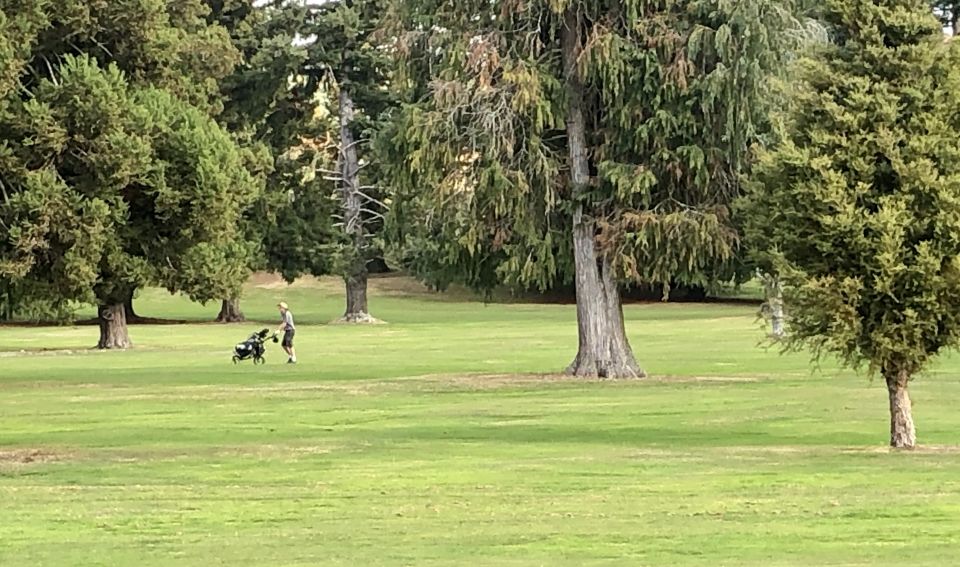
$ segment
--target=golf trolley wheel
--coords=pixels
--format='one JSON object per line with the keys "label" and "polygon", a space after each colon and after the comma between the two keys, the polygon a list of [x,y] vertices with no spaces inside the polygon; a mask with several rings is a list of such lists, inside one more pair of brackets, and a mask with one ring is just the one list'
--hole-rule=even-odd
{"label": "golf trolley wheel", "polygon": [[267,362],[266,361],[265,357],[259,357],[254,359],[254,363],[257,364],[264,364]]}
{"label": "golf trolley wheel", "polygon": [[232,361],[235,365],[236,364],[239,362],[239,358],[235,355],[233,356],[232,357]]}

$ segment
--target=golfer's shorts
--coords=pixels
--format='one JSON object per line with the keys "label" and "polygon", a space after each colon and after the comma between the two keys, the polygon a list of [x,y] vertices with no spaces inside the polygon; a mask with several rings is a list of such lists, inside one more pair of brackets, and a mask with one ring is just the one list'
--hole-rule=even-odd
{"label": "golfer's shorts", "polygon": [[295,330],[286,330],[283,337],[282,342],[282,346],[287,347],[293,347]]}

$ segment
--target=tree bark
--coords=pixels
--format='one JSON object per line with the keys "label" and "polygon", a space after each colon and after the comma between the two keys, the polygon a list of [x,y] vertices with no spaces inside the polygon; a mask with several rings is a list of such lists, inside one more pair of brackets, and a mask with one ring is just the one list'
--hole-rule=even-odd
{"label": "tree bark", "polygon": [[226,299],[222,300],[221,309],[216,319],[216,322],[223,323],[229,323],[242,322],[246,321],[245,317],[240,308],[240,298],[235,298],[233,299]]}
{"label": "tree bark", "polygon": [[347,304],[343,318],[343,322],[356,323],[369,323],[377,321],[368,313],[367,289],[368,277],[366,272],[362,272],[357,274],[351,275],[345,277],[346,299]]}
{"label": "tree bark", "polygon": [[12,321],[14,316],[14,300],[13,291],[7,286],[2,286],[0,289],[0,321]]}
{"label": "tree bark", "polygon": [[98,349],[125,349],[133,345],[129,337],[124,303],[119,303],[99,307],[99,318],[100,339],[98,345]]}
{"label": "tree bark", "polygon": [[785,336],[784,314],[783,303],[783,294],[781,281],[777,276],[768,274],[764,278],[764,285],[767,305],[770,313],[771,327],[771,336],[778,339]]}
{"label": "tree bark", "polygon": [[347,267],[347,272],[344,276],[346,291],[346,310],[340,322],[355,323],[371,323],[377,321],[368,313],[367,294],[368,272],[366,254],[366,234],[362,212],[363,204],[360,186],[359,171],[359,162],[355,139],[351,128],[354,118],[354,104],[349,92],[349,83],[345,81],[340,87],[339,100],[341,186],[341,195],[344,229],[353,249],[348,256],[351,260],[351,265]]}
{"label": "tree bark", "polygon": [[912,406],[908,391],[909,375],[903,371],[887,373],[886,380],[888,392],[891,423],[890,424],[890,445],[895,448],[912,449],[916,446],[916,433],[912,415]]}
{"label": "tree bark", "polygon": [[[635,358],[626,336],[620,294],[609,260],[598,252],[596,242],[596,223],[584,213],[583,205],[579,204],[574,212],[573,225],[573,236],[579,344],[578,354],[567,370],[568,374],[587,377],[634,378],[646,376]],[[581,22],[575,8],[569,8],[565,16],[565,23],[561,39],[568,100],[567,120],[566,124],[573,196],[578,197],[589,184],[589,165],[584,114],[584,89],[576,67],[582,47]]]}

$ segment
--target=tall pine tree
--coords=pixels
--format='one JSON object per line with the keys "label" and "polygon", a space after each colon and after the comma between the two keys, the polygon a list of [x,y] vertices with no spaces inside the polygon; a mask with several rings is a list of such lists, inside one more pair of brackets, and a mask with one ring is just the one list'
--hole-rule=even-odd
{"label": "tall pine tree", "polygon": [[633,377],[644,375],[626,338],[619,287],[626,282],[667,282],[702,283],[733,257],[738,241],[727,207],[739,191],[739,178],[765,113],[764,97],[770,72],[780,61],[785,33],[796,26],[789,3],[767,0],[650,2],[597,0],[464,2],[454,4],[425,0],[395,0],[393,20],[402,23],[395,48],[406,64],[407,74],[397,86],[418,97],[407,106],[386,144],[394,153],[392,175],[398,182],[396,237],[407,241],[407,264],[423,278],[440,286],[456,279],[482,289],[503,282],[517,286],[545,288],[561,280],[576,283],[580,350],[567,371],[578,376]]}
{"label": "tall pine tree", "polygon": [[[251,166],[265,184],[260,200],[245,215],[243,226],[249,240],[258,244],[250,253],[250,271],[268,267],[269,250],[264,245],[277,220],[277,214],[286,208],[287,177],[275,168],[277,160],[296,140],[296,129],[291,126],[300,122],[306,113],[300,97],[304,86],[290,83],[303,67],[307,52],[297,41],[306,31],[308,9],[300,3],[288,0],[273,0],[269,2],[254,0],[206,0],[211,9],[206,19],[212,24],[218,24],[227,30],[241,58],[232,73],[221,81],[224,110],[216,118],[248,150]],[[226,290],[217,318],[217,322],[239,322],[245,319],[239,303],[242,286],[238,284]]]}
{"label": "tall pine tree", "polygon": [[907,386],[941,350],[957,345],[960,328],[960,142],[955,134],[960,123],[960,61],[923,0],[827,0],[823,14],[835,40],[798,64],[800,80],[788,109],[784,140],[777,149],[763,155],[746,204],[749,221],[777,260],[787,285],[786,295],[791,314],[791,348],[812,348],[816,354],[834,353],[848,366],[866,365],[886,381],[890,414],[890,445],[910,449],[917,442]]}
{"label": "tall pine tree", "polygon": [[280,211],[276,230],[269,238],[270,254],[274,264],[289,281],[305,272],[314,275],[338,272],[345,280],[346,308],[341,321],[352,323],[375,322],[368,308],[367,289],[370,262],[382,256],[381,233],[386,210],[384,176],[372,143],[393,103],[389,83],[391,59],[377,32],[385,9],[384,0],[334,0],[311,6],[306,21],[308,58],[296,77],[303,106],[312,110],[309,114],[291,117],[290,128],[297,132],[298,141],[286,154],[286,163],[279,164],[290,182],[291,205]]}

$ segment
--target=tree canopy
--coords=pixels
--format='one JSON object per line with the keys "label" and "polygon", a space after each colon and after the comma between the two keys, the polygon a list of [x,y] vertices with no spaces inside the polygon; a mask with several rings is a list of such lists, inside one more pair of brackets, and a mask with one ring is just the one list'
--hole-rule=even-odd
{"label": "tree canopy", "polygon": [[960,322],[960,146],[956,133],[960,118],[960,76],[956,49],[944,42],[940,26],[922,0],[831,0],[824,3],[824,17],[832,32],[833,43],[819,48],[796,66],[800,79],[789,100],[783,143],[762,155],[748,201],[748,223],[775,257],[786,280],[791,330],[789,346],[838,355],[847,365],[864,364],[885,378],[890,393],[891,445],[908,448],[916,442],[906,385],[938,353],[957,344]]}
{"label": "tree canopy", "polygon": [[270,257],[288,280],[306,272],[315,275],[334,273],[344,276],[347,293],[347,306],[343,320],[351,322],[368,322],[373,320],[368,311],[366,293],[369,263],[383,255],[381,231],[386,210],[385,183],[372,141],[383,127],[394,100],[390,87],[391,58],[379,30],[386,3],[381,0],[365,0],[352,2],[331,1],[310,7],[303,29],[305,48],[308,54],[296,77],[303,105],[314,111],[291,120],[289,129],[297,134],[297,141],[286,151],[286,180],[295,182],[290,188],[290,206],[280,210],[276,231],[270,235]]}
{"label": "tree canopy", "polygon": [[[396,0],[392,17],[405,25],[395,34],[407,71],[401,86],[414,96],[391,135],[392,177],[398,188],[396,215],[409,266],[425,280],[441,286],[456,280],[484,290],[500,283],[543,289],[558,281],[578,283],[578,301],[605,288],[603,335],[616,336],[619,346],[595,356],[611,362],[611,375],[638,373],[623,335],[618,282],[703,283],[729,267],[738,243],[728,205],[739,192],[739,178],[765,117],[768,79],[785,54],[784,41],[799,28],[791,3],[762,0],[729,3],[695,0],[663,4],[642,2],[473,2],[450,4],[416,0]],[[590,362],[584,373],[596,373],[597,362]]]}
{"label": "tree canopy", "polygon": [[135,288],[157,283],[201,302],[218,298],[245,276],[251,246],[238,229],[238,220],[261,190],[248,171],[249,158],[209,114],[219,106],[218,80],[229,71],[235,53],[223,28],[205,24],[205,6],[199,2],[58,2],[23,2],[0,2],[0,45],[14,45],[14,58],[5,58],[4,90],[0,115],[0,186],[4,187],[0,207],[0,275],[30,293],[60,300],[90,301],[101,305],[103,324],[102,347],[126,346],[129,342],[123,320],[115,311]]}

